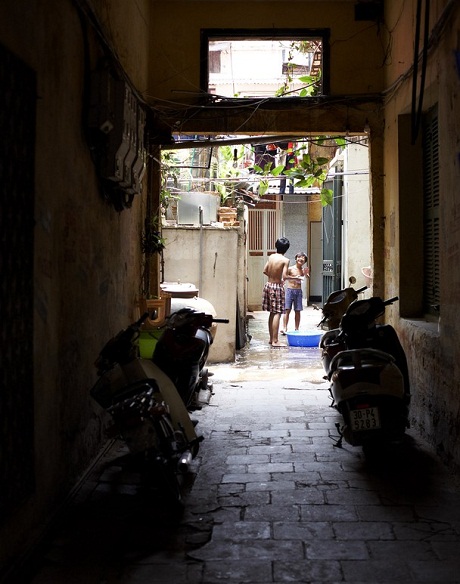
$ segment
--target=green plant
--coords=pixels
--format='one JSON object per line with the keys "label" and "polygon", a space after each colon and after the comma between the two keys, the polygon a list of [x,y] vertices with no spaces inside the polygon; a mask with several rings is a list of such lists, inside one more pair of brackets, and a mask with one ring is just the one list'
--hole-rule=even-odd
{"label": "green plant", "polygon": [[159,221],[158,216],[151,217],[153,218],[145,217],[144,230],[141,239],[141,245],[142,251],[147,257],[156,253],[161,253],[165,246],[166,241],[162,236],[159,226]]}
{"label": "green plant", "polygon": [[[294,62],[295,54],[310,54],[314,56],[316,52],[320,51],[318,44],[313,41],[293,41],[290,43],[286,66],[285,79],[283,84],[275,93],[275,97],[283,97],[296,95],[299,97],[311,97],[319,94],[321,89],[321,68],[316,75],[301,75],[296,77],[295,74],[298,66]],[[295,78],[305,85],[299,89],[292,90],[291,85]]]}
{"label": "green plant", "polygon": [[178,167],[180,163],[180,160],[174,151],[162,151],[161,158],[161,177],[160,200],[160,205],[165,209],[167,209],[172,200],[180,199],[180,196],[173,193],[171,188],[177,189],[178,181],[180,170]]}
{"label": "green plant", "polygon": [[[237,163],[245,156],[245,145],[225,145],[217,147],[218,153],[211,162],[209,181],[221,197],[221,206],[235,206],[238,200],[246,193],[257,192],[258,197],[263,197],[268,191],[270,179],[282,175],[294,181],[294,186],[300,188],[319,187],[322,206],[331,205],[333,193],[331,189],[324,188],[323,184],[327,177],[329,163],[333,156],[328,157],[322,156],[314,157],[307,151],[308,145],[305,141],[294,152],[296,160],[295,166],[288,169],[282,164],[272,168],[272,162],[267,163],[263,168],[257,165],[253,165],[251,177],[258,176],[258,185],[248,178],[247,170],[242,170]],[[177,187],[178,181],[183,179],[180,174],[181,160],[178,153],[173,151],[163,151],[162,156],[162,187],[160,197],[160,205],[165,210],[173,199],[181,198],[171,190]],[[347,140],[341,137],[320,136],[309,140],[319,146],[323,145],[333,148],[346,146]]]}
{"label": "green plant", "polygon": [[[307,145],[304,144],[294,152],[297,161],[295,166],[287,170],[284,165],[279,165],[271,170],[270,163],[266,164],[264,168],[255,165],[254,169],[256,173],[265,177],[272,176],[278,177],[282,174],[287,177],[295,181],[294,186],[298,188],[306,188],[318,185],[321,186],[320,196],[323,207],[332,203],[333,191],[322,186],[327,177],[328,169],[329,157],[312,157],[309,152],[306,152]],[[259,184],[259,196],[263,196],[267,191],[269,187],[269,182],[268,178],[262,178]],[[335,139],[337,145],[342,145],[346,142],[339,139]],[[316,143],[321,144],[326,138],[318,138]]]}
{"label": "green plant", "polygon": [[238,160],[244,156],[244,145],[234,146],[225,145],[219,147],[219,173],[221,178],[230,179],[226,181],[216,183],[216,189],[221,198],[221,205],[224,206],[230,201],[233,206],[235,198],[238,194],[242,186],[240,182],[236,180],[241,174],[241,172],[237,165]]}
{"label": "green plant", "polygon": [[285,170],[285,175],[289,178],[296,180],[295,186],[299,188],[305,187],[306,188],[319,184],[322,188],[320,193],[322,206],[325,206],[332,203],[332,191],[323,187],[323,184],[327,177],[329,158],[321,157],[313,158],[308,152],[304,152],[299,158],[295,168]]}

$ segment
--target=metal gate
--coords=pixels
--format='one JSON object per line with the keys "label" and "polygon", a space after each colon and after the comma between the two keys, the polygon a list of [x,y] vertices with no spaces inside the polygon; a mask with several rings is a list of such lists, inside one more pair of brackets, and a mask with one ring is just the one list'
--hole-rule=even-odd
{"label": "metal gate", "polygon": [[342,178],[337,176],[332,180],[324,184],[325,188],[333,189],[333,197],[332,204],[323,207],[322,220],[323,218],[323,265],[322,269],[323,283],[323,305],[331,293],[341,288],[342,241]]}
{"label": "metal gate", "polygon": [[281,235],[281,213],[279,209],[250,209],[248,215],[248,306],[250,310],[261,310],[262,292],[266,277],[263,274],[263,269],[270,253],[274,253],[276,251],[274,246],[276,241]]}

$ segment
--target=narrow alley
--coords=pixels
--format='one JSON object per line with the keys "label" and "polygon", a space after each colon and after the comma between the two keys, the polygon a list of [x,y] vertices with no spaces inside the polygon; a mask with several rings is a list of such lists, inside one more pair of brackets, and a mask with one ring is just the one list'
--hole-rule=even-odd
{"label": "narrow alley", "polygon": [[[460,583],[460,492],[432,451],[410,430],[405,444],[394,457],[369,464],[358,447],[334,448],[338,415],[331,407],[318,348],[269,348],[267,341],[267,313],[259,312],[250,321],[251,344],[240,353],[235,364],[212,366],[214,386],[210,402],[192,414],[204,439],[185,490],[185,512],[176,523],[160,501],[142,489],[137,473],[121,465],[118,458],[124,451],[120,442],[111,444],[75,490],[67,508],[20,582],[39,584],[111,584],[121,582],[128,584],[309,583]],[[302,328],[316,327],[320,313],[308,307],[302,312]]]}

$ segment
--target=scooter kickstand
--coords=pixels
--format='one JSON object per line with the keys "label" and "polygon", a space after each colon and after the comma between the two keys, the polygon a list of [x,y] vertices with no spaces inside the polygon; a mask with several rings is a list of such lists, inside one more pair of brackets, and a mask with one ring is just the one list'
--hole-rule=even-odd
{"label": "scooter kickstand", "polygon": [[343,438],[343,434],[340,428],[340,423],[338,422],[334,424],[336,425],[335,426],[339,435],[339,437],[337,440],[334,438],[332,439],[336,441],[335,442],[333,445],[335,447],[340,448],[344,447],[342,446]]}

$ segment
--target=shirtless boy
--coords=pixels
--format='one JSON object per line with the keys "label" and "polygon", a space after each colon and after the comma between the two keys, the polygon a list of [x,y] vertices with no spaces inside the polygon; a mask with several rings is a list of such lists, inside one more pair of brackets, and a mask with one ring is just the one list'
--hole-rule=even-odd
{"label": "shirtless boy", "polygon": [[278,337],[280,320],[285,308],[285,301],[284,280],[286,279],[289,266],[289,259],[284,256],[290,245],[288,238],[281,238],[276,241],[275,246],[277,253],[270,255],[263,272],[268,278],[263,290],[263,294],[262,309],[270,312],[268,323],[269,335],[269,342],[272,347],[287,346],[283,343],[280,343]]}
{"label": "shirtless boy", "polygon": [[299,330],[301,314],[303,308],[301,284],[305,276],[309,277],[309,267],[304,267],[307,261],[306,253],[300,252],[294,257],[296,262],[294,266],[289,267],[286,279],[285,302],[285,309],[283,327],[280,334],[284,334],[288,329],[288,325],[289,317],[292,307],[294,307],[295,317],[295,330]]}

